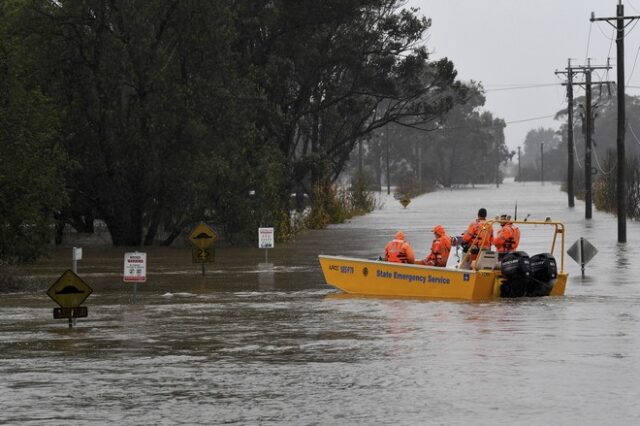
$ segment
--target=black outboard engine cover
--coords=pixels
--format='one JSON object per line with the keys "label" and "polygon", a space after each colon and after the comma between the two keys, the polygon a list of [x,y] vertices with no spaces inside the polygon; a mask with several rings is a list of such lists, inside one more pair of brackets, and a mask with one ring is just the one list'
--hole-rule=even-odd
{"label": "black outboard engine cover", "polygon": [[557,278],[557,267],[555,259],[550,253],[542,253],[534,256],[530,258],[531,268],[531,276],[536,279],[541,281],[546,282],[553,280]]}
{"label": "black outboard engine cover", "polygon": [[517,251],[505,255],[501,262],[501,274],[508,279],[526,278],[530,276],[530,259],[527,253],[522,251]]}
{"label": "black outboard engine cover", "polygon": [[526,295],[535,297],[548,296],[553,288],[557,275],[557,267],[555,259],[550,253],[542,253],[531,257],[531,277],[526,289]]}
{"label": "black outboard engine cover", "polygon": [[506,254],[501,261],[501,274],[505,280],[500,288],[500,296],[509,298],[516,297],[522,297],[526,295],[530,274],[530,258],[526,252],[519,251]]}

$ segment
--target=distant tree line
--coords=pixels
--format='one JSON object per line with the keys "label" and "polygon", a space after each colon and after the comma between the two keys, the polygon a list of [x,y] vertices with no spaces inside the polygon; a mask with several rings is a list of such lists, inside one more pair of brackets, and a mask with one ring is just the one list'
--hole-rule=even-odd
{"label": "distant tree line", "polygon": [[[454,64],[446,58],[432,62],[422,41],[431,23],[399,0],[6,0],[0,4],[0,215],[1,260],[32,260],[45,250],[54,225],[59,240],[66,225],[80,232],[92,232],[96,218],[104,221],[115,245],[170,244],[187,228],[200,221],[216,224],[232,244],[253,238],[258,224],[275,226],[280,238],[292,233],[292,192],[323,198],[335,192],[334,185],[360,142],[379,140],[384,131],[394,132],[393,162],[399,167],[404,160],[414,173],[445,186],[493,181],[505,156],[503,122],[477,110],[484,102],[480,85],[457,82]],[[425,146],[419,165],[410,152],[418,143]],[[375,141],[366,154],[374,157]]]}
{"label": "distant tree line", "polygon": [[530,130],[526,135],[519,161],[516,157],[517,169],[515,181],[562,181],[566,179],[567,147],[566,140],[563,140],[561,133],[553,129],[540,127]]}
{"label": "distant tree line", "polygon": [[[362,172],[367,176],[372,188],[380,191],[387,181],[399,188],[413,188],[419,191],[437,187],[449,188],[457,186],[492,183],[499,184],[503,181],[503,167],[513,156],[515,152],[509,151],[505,143],[504,132],[505,124],[504,120],[494,117],[492,113],[481,109],[485,101],[482,85],[472,81],[466,84],[466,95],[465,102],[458,103],[426,126],[413,126],[402,123],[390,123],[371,134],[362,151]],[[352,168],[360,167],[358,162],[352,162]],[[354,153],[354,157],[361,153]]]}

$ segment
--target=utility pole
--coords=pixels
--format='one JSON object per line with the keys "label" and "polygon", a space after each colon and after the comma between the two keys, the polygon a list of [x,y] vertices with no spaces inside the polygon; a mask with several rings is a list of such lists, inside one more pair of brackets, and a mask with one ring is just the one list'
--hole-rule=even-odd
{"label": "utility pole", "polygon": [[[591,92],[592,80],[591,76],[593,70],[600,69],[610,69],[609,64],[605,65],[592,65],[589,58],[587,65],[568,67],[566,74],[571,73],[571,80],[564,84],[569,86],[578,85],[585,85],[586,98],[584,127],[585,149],[585,219],[592,219],[592,180],[591,149],[593,129],[592,99]],[[585,75],[585,83],[573,82],[573,74],[581,73]],[[570,123],[571,131],[571,137],[568,144],[572,144],[573,138],[572,125],[572,114]],[[570,110],[572,113],[573,107],[573,93],[571,90],[571,101]],[[573,152],[569,152],[569,157],[571,160],[571,167],[573,171],[572,157]],[[609,80],[604,82],[598,82],[595,84],[610,84]],[[557,74],[564,74],[565,72],[556,71]],[[573,183],[571,178],[571,184]]]}
{"label": "utility pole", "polygon": [[543,155],[544,141],[542,141],[540,145],[540,179],[542,186],[544,183],[544,160],[543,162],[544,157]]}
{"label": "utility pole", "polygon": [[592,175],[591,154],[592,132],[592,107],[591,84],[591,74],[592,70],[589,68],[585,74],[586,107],[585,150],[585,219],[592,219]]}
{"label": "utility pole", "polygon": [[[618,111],[617,130],[617,186],[616,190],[617,204],[618,228],[618,242],[626,242],[626,193],[625,170],[626,166],[625,151],[626,109],[625,100],[625,80],[624,57],[624,29],[633,21],[640,18],[640,16],[624,16],[624,6],[621,0],[619,0],[616,11],[616,16],[607,18],[595,18],[594,13],[591,14],[591,22],[596,21],[605,21],[611,25],[616,29],[617,63],[617,107]],[[625,24],[625,20],[630,21]],[[615,20],[615,25],[611,22]]]}
{"label": "utility pole", "polygon": [[[567,156],[567,183],[568,206],[572,208],[575,204],[574,177],[574,152],[573,119],[573,77],[574,73],[571,64],[571,59],[569,58],[566,70],[567,78],[567,94],[568,106],[567,111],[568,115],[567,144]],[[556,74],[564,74],[565,72],[556,71]]]}
{"label": "utility pole", "polygon": [[517,181],[521,181],[521,147],[519,146],[517,147],[518,153],[518,166]]}
{"label": "utility pole", "polygon": [[390,128],[389,130],[389,125],[387,125],[386,134],[385,132],[386,138],[386,167],[387,193],[389,196],[390,192],[390,145],[389,134]]}

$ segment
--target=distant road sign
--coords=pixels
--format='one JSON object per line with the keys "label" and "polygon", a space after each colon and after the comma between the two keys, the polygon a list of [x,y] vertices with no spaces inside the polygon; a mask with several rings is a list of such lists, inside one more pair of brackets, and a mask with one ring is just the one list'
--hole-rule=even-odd
{"label": "distant road sign", "polygon": [[215,250],[208,248],[201,249],[199,248],[192,248],[192,259],[193,263],[210,263],[215,262]]}
{"label": "distant road sign", "polygon": [[82,247],[73,247],[72,256],[72,260],[77,261],[78,261],[83,259],[83,251]]}
{"label": "distant road sign", "polygon": [[146,253],[140,252],[130,252],[124,254],[124,268],[123,281],[135,283],[142,282],[146,282],[147,260]]}
{"label": "distant road sign", "polygon": [[214,230],[204,223],[200,223],[191,233],[189,237],[190,241],[197,247],[201,249],[205,249],[211,246],[217,238],[217,236]]}
{"label": "distant road sign", "polygon": [[586,239],[581,237],[567,250],[567,254],[575,261],[579,264],[583,265],[586,264],[597,254],[598,250]]}
{"label": "distant road sign", "polygon": [[274,248],[275,244],[274,233],[274,227],[261,227],[258,232],[259,240],[259,248]]}
{"label": "distant road sign", "polygon": [[81,307],[67,308],[63,308],[61,307],[53,309],[53,313],[54,319],[71,318],[80,318],[88,316],[88,308],[80,306]]}
{"label": "distant road sign", "polygon": [[47,295],[63,308],[76,308],[91,294],[93,290],[77,275],[72,270],[66,270],[47,291]]}

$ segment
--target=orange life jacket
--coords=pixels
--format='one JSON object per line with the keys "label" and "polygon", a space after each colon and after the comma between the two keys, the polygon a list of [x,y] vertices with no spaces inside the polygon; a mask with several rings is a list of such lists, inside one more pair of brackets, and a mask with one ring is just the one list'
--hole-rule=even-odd
{"label": "orange life jacket", "polygon": [[490,249],[493,237],[493,230],[492,226],[486,224],[486,219],[479,219],[479,218],[472,222],[469,226],[463,235],[463,241],[467,244],[473,244],[478,245],[482,244],[482,248]]}
{"label": "orange life jacket", "polygon": [[411,247],[406,241],[398,239],[394,239],[386,245],[385,250],[385,259],[390,262],[405,263],[414,263],[415,256]]}
{"label": "orange life jacket", "polygon": [[446,266],[451,249],[451,237],[445,233],[432,241],[431,252],[426,260],[425,264],[435,266],[442,267]]}
{"label": "orange life jacket", "polygon": [[516,250],[519,244],[520,238],[520,231],[518,227],[510,223],[506,223],[498,232],[496,238],[494,238],[494,244],[496,247],[496,251],[500,253],[504,253],[511,252]]}

